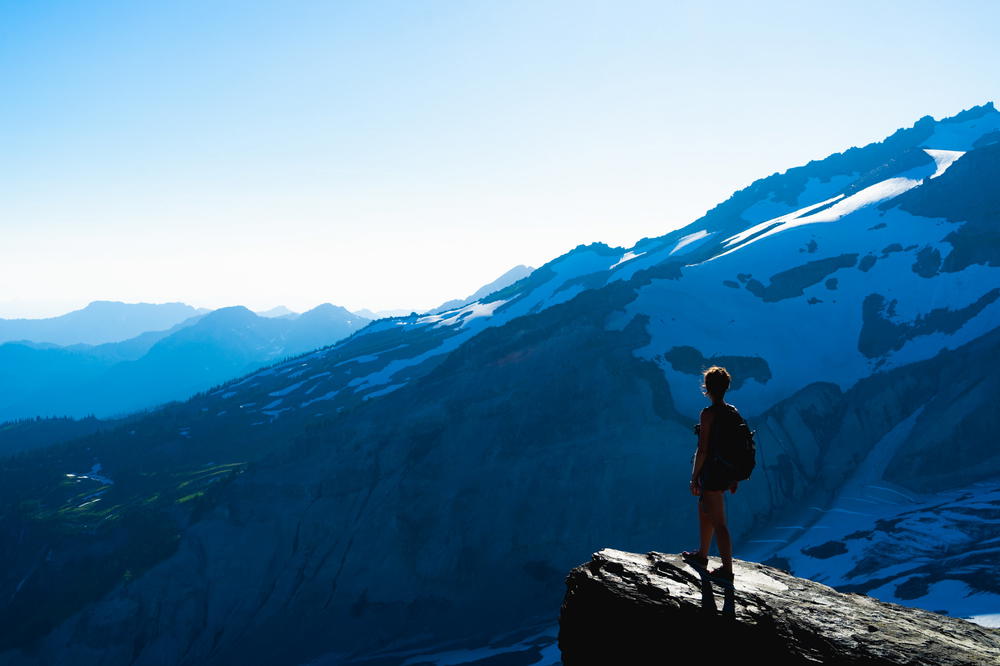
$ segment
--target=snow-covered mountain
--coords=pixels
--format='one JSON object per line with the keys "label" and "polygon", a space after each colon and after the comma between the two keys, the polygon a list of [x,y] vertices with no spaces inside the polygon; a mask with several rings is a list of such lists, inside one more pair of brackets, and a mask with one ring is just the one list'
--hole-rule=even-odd
{"label": "snow-covered mountain", "polygon": [[[557,615],[564,573],[601,547],[675,552],[695,545],[697,516],[686,485],[694,443],[690,427],[703,403],[698,374],[709,363],[725,364],[736,378],[729,397],[759,431],[759,468],[729,504],[730,519],[744,549],[828,581],[961,615],[984,615],[1000,605],[988,552],[1000,529],[990,508],[1000,471],[991,422],[1000,346],[1000,115],[991,103],[940,121],[927,117],[881,141],[755,181],[690,225],[627,248],[581,245],[501,290],[447,311],[377,320],[338,343],[258,371],[88,441],[22,457],[0,477],[0,501],[9,508],[2,528],[26,545],[6,553],[0,591],[13,601],[0,614],[1,646],[14,664],[59,660],[80,663],[230,663],[239,660],[340,663],[378,648],[385,654],[426,641],[490,633]],[[70,601],[55,601],[85,570],[95,583]],[[866,514],[851,522],[823,522],[851,511]],[[945,554],[954,567],[915,561]],[[953,594],[958,580],[975,599]],[[43,565],[23,552],[48,552]],[[882,500],[906,496],[906,506]]]}
{"label": "snow-covered mountain", "polygon": [[[955,348],[990,331],[996,326],[1000,283],[994,272],[996,256],[990,245],[978,250],[983,257],[968,256],[979,242],[996,238],[977,221],[947,218],[928,204],[920,186],[946,200],[966,197],[967,173],[935,182],[971,148],[982,146],[959,170],[978,173],[995,167],[995,141],[1000,142],[1000,114],[989,104],[937,123],[928,117],[879,144],[854,149],[757,182],[689,226],[656,239],[644,239],[630,249],[612,248],[599,243],[577,247],[504,290],[444,313],[393,318],[376,322],[323,356],[379,338],[391,337],[407,347],[363,362],[364,373],[352,378],[347,390],[354,395],[403,385],[404,370],[451,350],[480,331],[568,301],[585,290],[626,282],[636,287],[609,317],[607,328],[620,329],[639,316],[649,317],[650,342],[636,354],[655,361],[662,369],[678,409],[695,414],[704,401],[697,390],[700,368],[708,362],[725,362],[738,373],[731,399],[749,413],[758,413],[815,381],[830,381],[845,389],[870,374],[929,358],[944,348]],[[323,375],[317,389],[339,384],[339,378]],[[418,344],[434,337],[436,344]]]}
{"label": "snow-covered mountain", "polygon": [[452,299],[429,311],[432,314],[461,307],[485,297],[529,275],[533,269],[527,266],[519,264],[506,272],[491,282],[481,287],[469,296],[463,299]]}

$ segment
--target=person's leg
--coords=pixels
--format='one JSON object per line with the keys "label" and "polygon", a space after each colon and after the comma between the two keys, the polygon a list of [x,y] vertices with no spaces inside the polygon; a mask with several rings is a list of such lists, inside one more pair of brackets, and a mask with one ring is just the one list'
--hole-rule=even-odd
{"label": "person's leg", "polygon": [[704,491],[699,498],[698,505],[700,543],[699,552],[703,556],[708,557],[714,530],[712,522],[708,514],[707,507],[704,500]]}
{"label": "person's leg", "polygon": [[722,561],[722,571],[732,571],[732,543],[726,520],[724,506],[724,491],[703,491],[703,504],[707,518],[714,532]]}

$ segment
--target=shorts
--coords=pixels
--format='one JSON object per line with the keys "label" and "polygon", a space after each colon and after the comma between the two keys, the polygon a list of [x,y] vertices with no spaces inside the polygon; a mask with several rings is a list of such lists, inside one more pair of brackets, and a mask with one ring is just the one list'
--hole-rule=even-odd
{"label": "shorts", "polygon": [[733,481],[723,465],[713,460],[706,462],[703,466],[699,476],[699,480],[702,490],[713,491],[722,491],[726,490],[732,485]]}

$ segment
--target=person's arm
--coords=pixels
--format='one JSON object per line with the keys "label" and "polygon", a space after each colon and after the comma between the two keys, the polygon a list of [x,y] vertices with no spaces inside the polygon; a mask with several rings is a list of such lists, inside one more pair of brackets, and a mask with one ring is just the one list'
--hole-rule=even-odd
{"label": "person's arm", "polygon": [[712,423],[712,413],[706,409],[701,412],[700,429],[698,447],[693,466],[692,471],[691,481],[689,486],[692,494],[698,495],[701,491],[698,480],[701,470],[707,458],[709,437]]}

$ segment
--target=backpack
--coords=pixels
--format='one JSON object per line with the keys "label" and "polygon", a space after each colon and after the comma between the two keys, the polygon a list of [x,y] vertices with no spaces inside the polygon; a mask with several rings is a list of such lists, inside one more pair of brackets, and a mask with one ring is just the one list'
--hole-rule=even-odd
{"label": "backpack", "polygon": [[715,410],[710,448],[714,459],[727,469],[731,478],[735,481],[748,480],[756,464],[756,445],[754,439],[755,431],[750,429],[736,408],[728,404],[724,404],[722,409]]}

